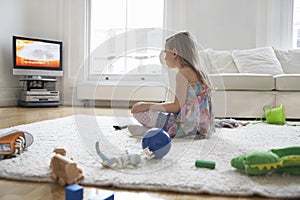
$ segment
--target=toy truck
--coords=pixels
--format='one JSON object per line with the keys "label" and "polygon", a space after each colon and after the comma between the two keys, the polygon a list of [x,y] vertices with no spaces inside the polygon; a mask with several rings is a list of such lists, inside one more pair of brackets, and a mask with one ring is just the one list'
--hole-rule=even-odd
{"label": "toy truck", "polygon": [[13,130],[12,131],[0,134],[0,160],[7,158],[14,157],[24,152],[33,142],[33,136],[29,133],[25,131]]}
{"label": "toy truck", "polygon": [[74,184],[78,184],[82,181],[84,177],[81,169],[77,167],[77,164],[72,160],[65,157],[66,153],[67,152],[63,149],[54,149],[55,155],[52,157],[50,165],[51,171],[51,177],[54,182],[57,182],[62,186]]}

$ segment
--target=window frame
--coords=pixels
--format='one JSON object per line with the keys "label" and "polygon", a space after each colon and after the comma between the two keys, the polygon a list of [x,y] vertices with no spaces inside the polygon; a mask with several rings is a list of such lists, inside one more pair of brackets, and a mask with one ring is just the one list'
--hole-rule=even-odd
{"label": "window frame", "polygon": [[[294,0],[293,0],[293,37],[292,35],[293,39],[292,38],[293,43],[292,47],[298,49],[300,48],[300,0]],[[297,5],[299,6],[298,8],[298,12],[296,15],[296,7],[295,2],[297,1]],[[296,16],[298,17],[296,20]]]}
{"label": "window frame", "polygon": [[[92,73],[91,59],[93,59],[91,55],[92,51],[91,50],[91,43],[92,13],[91,9],[92,4],[92,0],[87,0],[86,5],[87,6],[86,13],[87,11],[86,18],[86,39],[85,37],[86,43],[86,60],[84,65],[85,71],[85,79],[89,82],[95,82],[103,84],[113,84],[120,83],[132,85],[140,84],[153,85],[163,85],[167,82],[166,78],[167,74],[166,70],[162,68],[161,73],[157,75],[149,74],[129,74],[123,73],[125,74],[103,73]],[[162,0],[164,5],[163,12],[163,24],[162,31],[166,25],[166,0]],[[126,33],[126,29],[124,28],[124,29]]]}

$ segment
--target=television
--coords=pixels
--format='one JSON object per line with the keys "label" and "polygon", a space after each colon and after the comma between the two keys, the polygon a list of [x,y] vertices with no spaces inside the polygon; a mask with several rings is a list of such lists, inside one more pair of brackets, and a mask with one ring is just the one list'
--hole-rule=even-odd
{"label": "television", "polygon": [[48,39],[32,38],[20,36],[13,36],[13,75],[22,75],[32,77],[53,76],[63,76],[63,66],[62,53],[63,45],[62,41],[50,40]]}

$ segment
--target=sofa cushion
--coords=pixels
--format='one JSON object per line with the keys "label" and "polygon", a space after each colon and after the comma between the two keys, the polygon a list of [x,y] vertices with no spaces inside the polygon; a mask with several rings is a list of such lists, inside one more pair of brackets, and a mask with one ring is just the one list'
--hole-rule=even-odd
{"label": "sofa cushion", "polygon": [[229,51],[212,51],[208,52],[209,57],[211,65],[211,73],[215,74],[222,73],[238,73],[238,70],[233,60],[231,51],[227,50]]}
{"label": "sofa cushion", "polygon": [[282,74],[280,75],[274,75],[275,83],[276,90],[283,91],[300,91],[300,74]]}
{"label": "sofa cushion", "polygon": [[203,49],[199,51],[199,55],[200,59],[199,57],[200,64],[202,69],[205,69],[206,73],[211,73],[211,65],[208,54],[211,50],[212,52],[212,49]]}
{"label": "sofa cushion", "polygon": [[223,74],[209,74],[209,76],[213,85],[213,87],[217,90],[255,90],[266,91],[273,90],[274,88],[274,80],[273,75],[267,74],[261,74],[239,73],[225,73]]}
{"label": "sofa cushion", "polygon": [[233,50],[232,54],[233,58],[234,61],[240,73],[248,73],[269,74],[280,74],[284,73],[281,66],[279,61],[276,56],[272,47],[263,47],[265,48],[261,48],[242,50]]}
{"label": "sofa cushion", "polygon": [[300,49],[274,49],[276,55],[281,64],[282,67],[285,73],[300,73]]}

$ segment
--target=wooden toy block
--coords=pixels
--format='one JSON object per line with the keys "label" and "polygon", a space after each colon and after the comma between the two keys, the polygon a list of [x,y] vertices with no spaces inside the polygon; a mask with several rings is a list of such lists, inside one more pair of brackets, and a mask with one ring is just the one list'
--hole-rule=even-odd
{"label": "wooden toy block", "polygon": [[75,184],[71,185],[70,185],[65,188],[65,194],[66,200],[82,200],[83,198],[83,187],[79,185]]}

